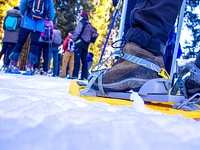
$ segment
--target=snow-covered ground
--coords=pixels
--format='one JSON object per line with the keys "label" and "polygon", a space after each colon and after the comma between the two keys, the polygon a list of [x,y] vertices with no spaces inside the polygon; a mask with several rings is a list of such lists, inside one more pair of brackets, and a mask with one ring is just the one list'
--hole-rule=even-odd
{"label": "snow-covered ground", "polygon": [[192,119],[188,119],[178,115],[173,117],[144,109],[141,111],[133,107],[110,106],[104,103],[96,103],[90,102],[76,96],[69,95],[69,88],[70,80],[36,75],[34,76],[29,76],[6,74],[0,71],[0,150],[134,150],[200,150],[200,122],[195,121]]}

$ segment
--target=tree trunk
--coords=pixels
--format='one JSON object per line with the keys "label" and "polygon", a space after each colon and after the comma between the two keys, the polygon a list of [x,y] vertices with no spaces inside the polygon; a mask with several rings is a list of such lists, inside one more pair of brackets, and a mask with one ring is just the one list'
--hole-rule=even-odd
{"label": "tree trunk", "polygon": [[26,42],[23,47],[19,60],[19,70],[25,70],[25,66],[27,62],[29,54],[30,44],[31,40],[30,39],[30,35],[29,35],[26,41]]}

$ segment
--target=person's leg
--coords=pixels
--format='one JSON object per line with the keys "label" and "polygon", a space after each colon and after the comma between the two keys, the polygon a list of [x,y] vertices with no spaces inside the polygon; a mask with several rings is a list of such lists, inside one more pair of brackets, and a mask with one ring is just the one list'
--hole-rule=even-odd
{"label": "person's leg", "polygon": [[[182,0],[177,0],[176,2],[168,0],[163,1],[157,0],[139,0],[136,5],[130,16],[132,26],[127,33],[126,38],[128,41],[122,50],[124,52],[128,54],[129,58],[139,57],[139,59],[135,60],[136,64],[131,62],[123,59],[118,59],[114,65],[107,72],[102,75],[102,84],[105,91],[124,91],[133,89],[137,89],[143,85],[148,79],[160,78],[157,72],[147,68],[143,66],[137,64],[140,64],[141,59],[148,60],[153,66],[156,65],[163,69],[164,65],[162,56],[164,52],[169,33],[174,25],[177,15],[179,12],[182,2]],[[98,83],[97,82],[93,84],[97,88]]]}
{"label": "person's leg", "polygon": [[160,56],[164,54],[166,48],[166,44],[168,40],[169,36],[169,34],[175,23],[176,19],[181,7],[183,0],[177,0],[176,2],[169,0],[163,0],[165,1],[157,0],[138,0],[136,5],[132,12],[131,11],[130,19],[132,28],[130,28],[126,36],[126,39],[131,42],[133,42],[139,45],[143,48],[149,51],[155,55]]}
{"label": "person's leg", "polygon": [[125,20],[124,27],[124,38],[126,34],[131,27],[130,20],[130,14],[131,12],[134,8],[136,4],[137,0],[128,0],[127,8]]}
{"label": "person's leg", "polygon": [[72,77],[72,73],[74,68],[74,53],[70,53],[69,64],[69,76]]}
{"label": "person's leg", "polygon": [[52,47],[53,57],[53,75],[57,76],[55,75],[57,75],[58,65],[58,47],[56,46],[54,47]]}
{"label": "person's leg", "polygon": [[44,60],[43,67],[44,72],[48,72],[49,66],[49,58],[50,60],[49,55],[49,44],[47,43],[43,43],[44,47],[43,48],[43,56]]}
{"label": "person's leg", "polygon": [[4,55],[4,59],[3,60],[5,66],[6,57],[8,57],[6,52],[7,52],[9,45],[9,43],[7,42],[3,42],[2,51],[1,49],[0,56],[0,60],[3,54]]}
{"label": "person's leg", "polygon": [[18,74],[20,73],[17,66],[17,62],[19,58],[23,47],[28,37],[31,32],[32,31],[21,27],[18,35],[18,39],[17,43],[14,48],[12,52],[9,57],[10,59],[10,63],[8,69],[4,72],[9,73],[14,73]]}
{"label": "person's leg", "polygon": [[40,67],[40,63],[42,50],[42,43],[39,42],[38,45],[37,55],[36,53],[37,57],[37,62],[35,62],[33,66],[35,70],[36,69],[39,69]]}
{"label": "person's leg", "polygon": [[80,58],[82,54],[82,50],[83,49],[79,48],[78,49],[74,51],[74,64],[73,77],[74,77],[78,78],[80,66]]}
{"label": "person's leg", "polygon": [[58,54],[58,65],[57,76],[60,76],[60,68],[62,64],[62,54]]}
{"label": "person's leg", "polygon": [[39,61],[38,58],[38,46],[39,42],[40,32],[36,31],[32,31],[31,34],[31,38],[30,36],[31,40],[30,49],[29,54],[28,61],[26,65],[26,72],[23,74],[29,75],[33,75],[34,73],[33,65]]}
{"label": "person's leg", "polygon": [[66,76],[66,70],[68,65],[70,54],[69,52],[65,52],[62,59],[62,71],[60,76],[61,78],[65,78]]}
{"label": "person's leg", "polygon": [[21,27],[19,32],[18,39],[17,43],[12,52],[10,56],[9,57],[11,61],[16,63],[17,62],[23,48],[24,44],[26,41],[28,37],[31,32],[32,31]]}
{"label": "person's leg", "polygon": [[53,74],[54,67],[54,62],[52,62],[52,66],[53,68],[51,68],[51,60],[55,61],[54,60],[54,51],[52,46],[51,45],[49,52],[49,60],[48,61],[49,65],[49,69],[53,70],[52,71]]}
{"label": "person's leg", "polygon": [[10,63],[10,61],[9,57],[13,50],[16,44],[17,43],[9,43],[9,45],[5,54],[5,59],[4,63],[7,67]]}
{"label": "person's leg", "polygon": [[88,67],[87,58],[88,50],[87,49],[83,49],[81,57],[82,67],[81,79],[87,79],[88,77]]}
{"label": "person's leg", "polygon": [[7,49],[9,45],[9,43],[7,42],[3,42],[2,49],[0,53],[0,60],[3,54],[4,56],[5,59],[5,54]]}
{"label": "person's leg", "polygon": [[32,63],[33,64],[37,62],[38,62],[38,54],[37,56],[38,52],[38,47],[40,35],[40,32],[36,31],[34,32],[32,32],[31,35],[31,41],[29,55],[28,62]]}

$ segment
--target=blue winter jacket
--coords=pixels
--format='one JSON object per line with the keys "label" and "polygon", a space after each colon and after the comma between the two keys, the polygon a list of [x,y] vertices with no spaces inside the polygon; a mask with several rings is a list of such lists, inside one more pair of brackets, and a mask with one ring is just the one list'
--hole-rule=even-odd
{"label": "blue winter jacket", "polygon": [[[28,3],[31,0],[22,0],[21,4],[20,5],[20,12],[23,16],[23,21],[22,19],[21,27],[23,27],[23,28],[35,31],[43,32],[44,31],[44,27],[45,19],[41,20],[37,20],[32,18],[27,15]],[[49,2],[48,14],[47,16],[49,17],[48,20],[53,20],[55,16],[54,4],[52,0],[49,0],[50,4]]]}

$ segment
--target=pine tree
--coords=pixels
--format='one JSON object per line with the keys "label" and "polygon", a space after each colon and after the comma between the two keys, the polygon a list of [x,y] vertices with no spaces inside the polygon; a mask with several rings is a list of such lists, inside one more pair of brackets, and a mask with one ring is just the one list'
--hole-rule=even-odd
{"label": "pine tree", "polygon": [[69,31],[70,31],[74,30],[77,24],[78,19],[79,21],[79,16],[82,11],[92,11],[93,9],[93,5],[91,4],[91,0],[58,0],[54,0],[55,8],[56,12],[56,16],[55,21],[56,21],[59,28],[61,30],[63,39],[67,37]]}
{"label": "pine tree", "polygon": [[189,44],[191,43],[187,41],[186,42],[187,47],[186,45],[184,48],[189,50],[189,54],[194,54],[194,50],[197,49],[199,50],[200,34],[199,25],[200,27],[200,18],[199,13],[195,13],[194,10],[197,7],[199,7],[200,1],[198,0],[188,0],[187,3],[187,5],[185,15],[185,22],[188,29],[191,30],[193,39],[191,42],[193,43]]}
{"label": "pine tree", "polygon": [[92,24],[93,26],[97,28],[99,35],[99,36],[95,44],[90,44],[89,51],[93,52],[95,56],[94,55],[94,60],[95,64],[97,63],[101,54],[102,46],[104,44],[112,16],[112,12],[113,10],[112,3],[111,5],[112,0],[77,0],[79,1],[73,0],[54,0],[55,7],[56,11],[57,24],[59,28],[62,32],[63,39],[67,36],[68,32],[74,30],[76,26],[79,19],[79,17],[82,11],[87,11],[89,15],[89,20]]}

